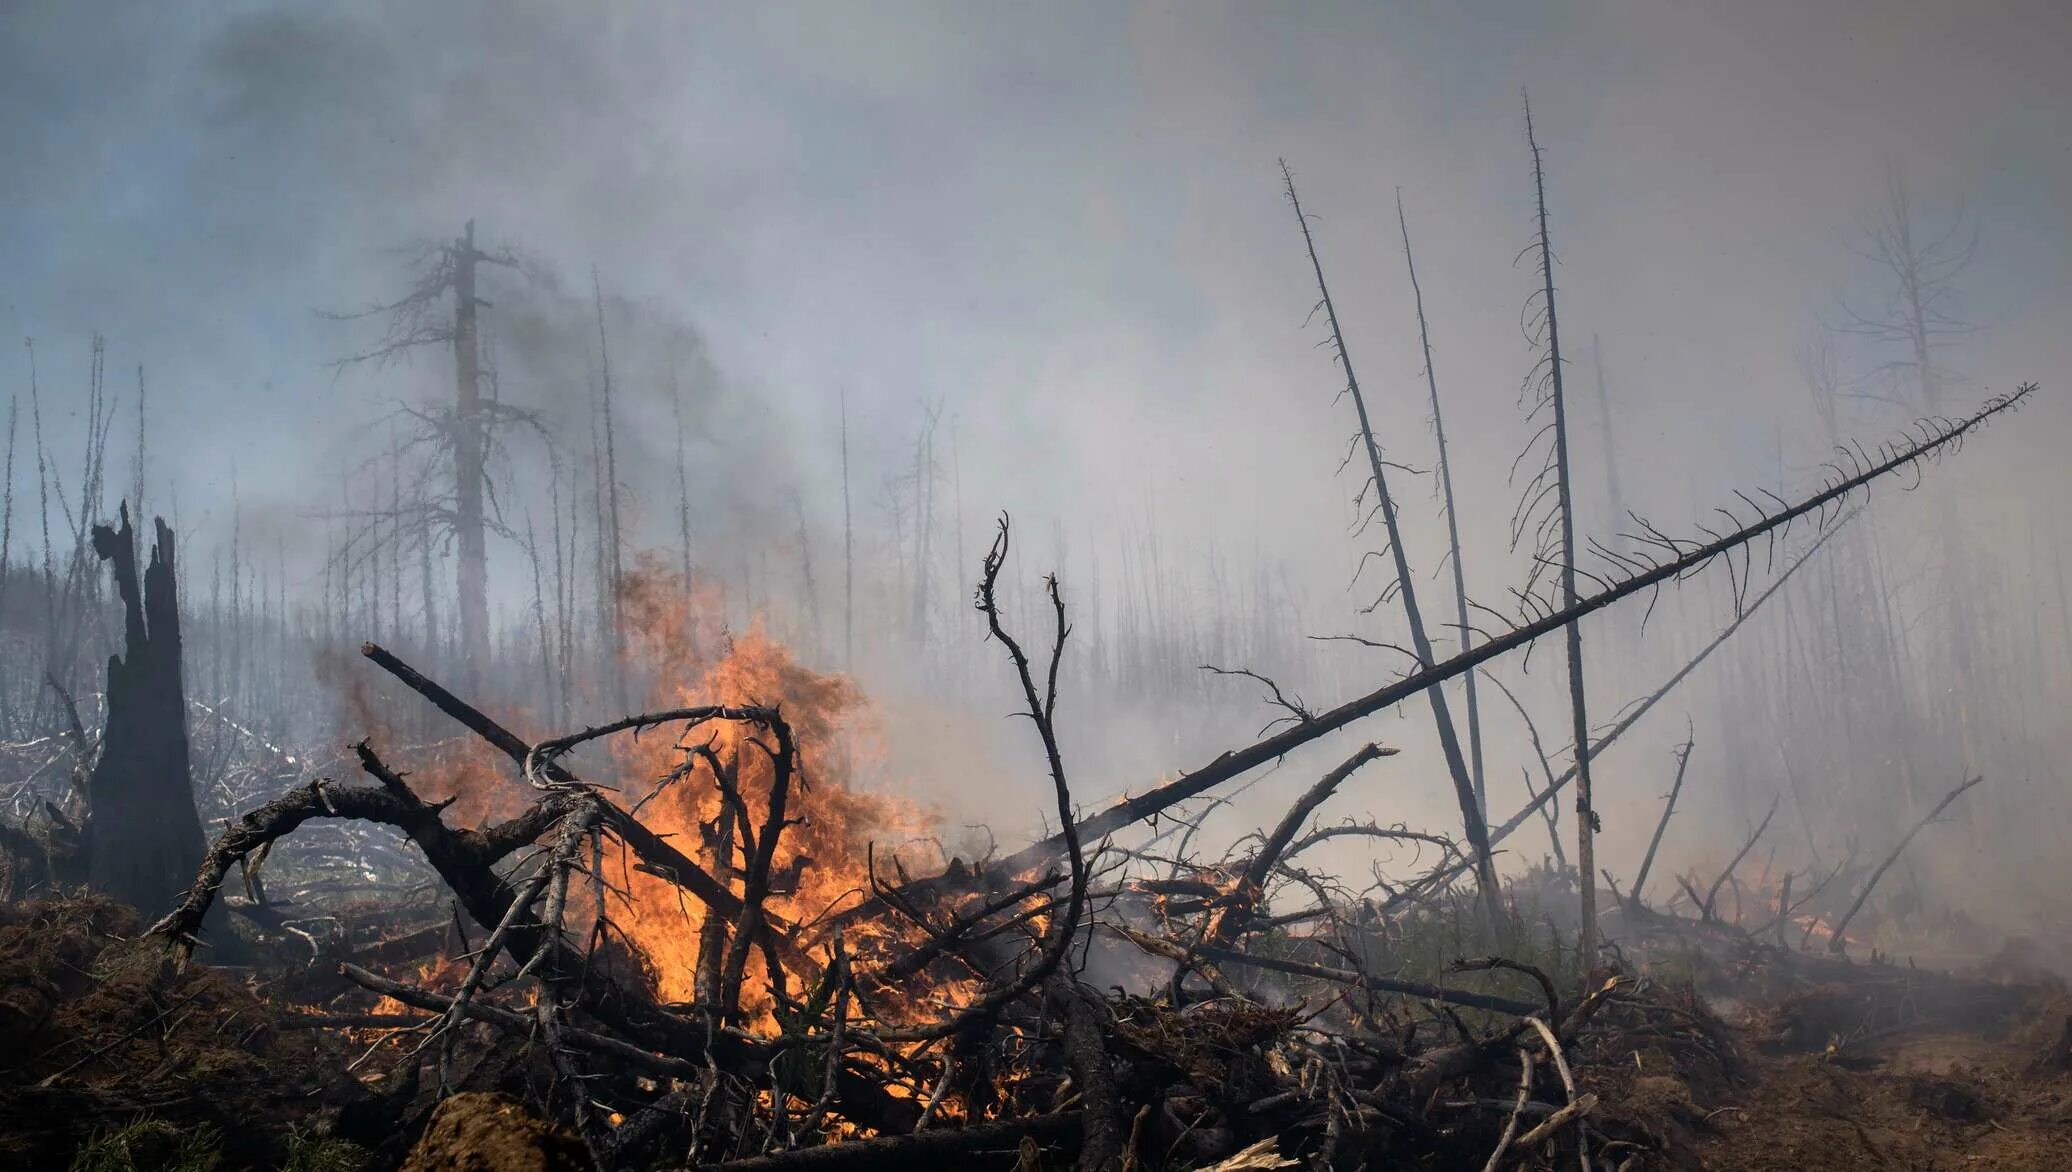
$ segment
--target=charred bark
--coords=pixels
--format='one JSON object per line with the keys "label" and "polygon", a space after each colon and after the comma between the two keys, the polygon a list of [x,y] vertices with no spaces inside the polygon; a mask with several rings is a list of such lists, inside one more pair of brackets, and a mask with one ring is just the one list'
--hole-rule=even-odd
{"label": "charred bark", "polygon": [[147,913],[165,906],[188,884],[202,860],[204,839],[190,784],[173,533],[163,520],[156,520],[153,548],[140,580],[135,536],[125,504],[118,529],[96,525],[91,533],[95,555],[111,564],[125,616],[124,654],[110,657],[107,668],[107,718],[101,752],[88,781],[88,875],[91,885]]}

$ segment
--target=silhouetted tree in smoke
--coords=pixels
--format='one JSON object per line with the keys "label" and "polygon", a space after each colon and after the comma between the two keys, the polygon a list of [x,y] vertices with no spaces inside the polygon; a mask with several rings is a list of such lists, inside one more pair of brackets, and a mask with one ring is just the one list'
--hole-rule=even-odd
{"label": "silhouetted tree in smoke", "polygon": [[[1537,228],[1534,245],[1540,282],[1536,341],[1545,351],[1527,378],[1528,394],[1535,400],[1529,419],[1550,415],[1533,442],[1550,436],[1544,464],[1524,490],[1516,536],[1535,533],[1533,578],[1550,565],[1558,575],[1560,610],[1575,610],[1578,601],[1575,533],[1563,362],[1560,347],[1542,153],[1536,142],[1528,99],[1525,106],[1526,133],[1533,166]],[[1577,864],[1581,920],[1580,949],[1586,968],[1595,959],[1596,917],[1594,836],[1599,826],[1593,799],[1580,620],[1565,626],[1576,772]],[[1535,527],[1530,518],[1551,491],[1553,506]]]}
{"label": "silhouetted tree in smoke", "polygon": [[[451,412],[411,412],[430,430],[429,438],[447,459],[452,487],[451,501],[427,500],[420,506],[426,517],[448,531],[458,547],[457,592],[463,678],[472,685],[488,656],[489,640],[486,491],[488,487],[487,460],[497,425],[531,419],[528,415],[483,395],[484,367],[480,341],[478,309],[489,304],[478,295],[478,270],[484,264],[517,268],[518,261],[509,251],[485,252],[476,245],[474,221],[469,220],[461,236],[446,242],[425,242],[414,249],[412,288],[401,299],[354,313],[325,315],[342,321],[380,316],[386,320],[386,333],[375,347],[334,362],[336,368],[369,361],[385,365],[422,346],[451,346],[455,362],[455,400]],[[444,309],[448,293],[453,298],[450,318]]]}
{"label": "silhouetted tree in smoke", "polygon": [[[1384,461],[1376,440],[1368,407],[1349,356],[1307,218],[1303,214],[1286,162],[1281,163],[1287,194],[1295,211],[1316,278],[1334,354],[1346,377],[1346,390],[1355,406],[1359,424],[1358,442],[1364,447],[1375,497],[1395,571],[1392,591],[1384,590],[1383,600],[1392,592],[1400,598],[1413,642],[1414,657],[1421,669],[1436,663],[1425,627],[1398,522],[1395,502],[1387,487]],[[1500,893],[1489,851],[1484,815],[1462,751],[1443,688],[1436,683],[1426,692],[1462,815],[1465,833],[1473,852],[1484,905],[1492,928],[1501,921]]]}
{"label": "silhouetted tree in smoke", "polygon": [[[1473,636],[1452,474],[1421,287],[1418,280],[1400,190],[1397,191],[1397,209],[1408,278],[1412,289],[1437,451],[1437,472],[1446,516],[1460,650],[1468,650]],[[1471,670],[1463,673],[1470,769],[1476,801],[1485,823],[1488,815],[1486,778],[1475,673]]]}
{"label": "silhouetted tree in smoke", "polygon": [[[1959,280],[1977,253],[1978,226],[1959,203],[1938,230],[1927,226],[1902,176],[1889,173],[1882,207],[1863,225],[1852,249],[1882,272],[1882,288],[1875,303],[1843,304],[1836,332],[1860,339],[1885,357],[1864,374],[1849,395],[1891,403],[1932,416],[1943,414],[1943,388],[1953,375],[1940,358],[1953,341],[1978,328],[1959,316]],[[1949,657],[1954,686],[1948,689],[1961,754],[1968,761],[1983,739],[1977,727],[1975,665],[1978,618],[1973,609],[1976,590],[1957,503],[1950,493],[1936,494],[1935,521],[1938,532],[1938,585],[1947,602]]]}

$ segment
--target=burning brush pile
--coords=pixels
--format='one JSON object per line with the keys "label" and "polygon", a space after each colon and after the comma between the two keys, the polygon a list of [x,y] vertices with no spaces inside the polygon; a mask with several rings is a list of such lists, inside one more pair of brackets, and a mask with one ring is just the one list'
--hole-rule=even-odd
{"label": "burning brush pile", "polygon": [[[1005,858],[951,859],[919,877],[888,843],[927,836],[932,820],[901,802],[850,788],[840,729],[859,700],[844,681],[814,674],[754,633],[735,641],[666,707],[533,743],[375,645],[364,656],[505,761],[503,770],[413,781],[366,741],[355,748],[365,782],[316,780],[248,813],[216,838],[188,895],[140,941],[87,931],[64,970],[92,971],[102,950],[125,957],[154,1008],[103,1041],[88,1037],[44,1090],[114,1047],[220,1048],[230,1021],[251,1020],[263,1050],[242,1081],[294,1071],[297,1126],[323,1130],[331,1156],[225,1155],[232,1166],[567,1168],[1067,1167],[1094,1169],[1690,1166],[1716,1111],[1758,1057],[1696,997],[1701,979],[1762,966],[1794,972],[1784,950],[1711,916],[1685,922],[1632,905],[1634,947],[1696,957],[1669,980],[1644,952],[1586,972],[1568,938],[1515,891],[1496,921],[1480,892],[1454,890],[1470,862],[1450,840],[1370,823],[1321,823],[1318,812],[1349,777],[1392,751],[1366,744],[1322,778],[1280,819],[1216,861],[1191,853],[1199,818],[1141,798],[1078,822],[1055,730],[1057,662],[1070,627],[1054,580],[1048,656],[1034,656],[1002,623],[993,593],[1009,540],[1003,523],[975,597],[1027,704],[1059,815],[1059,835]],[[276,843],[323,818],[394,827],[428,862],[445,891],[384,944],[299,959],[294,979],[186,964],[198,946],[225,942],[214,904],[266,923],[261,867]],[[1426,880],[1357,892],[1313,866],[1308,851],[1348,836],[1415,840],[1442,855]],[[1839,1014],[1872,967],[1827,959],[1789,981]],[[1131,849],[1093,838],[1153,817],[1165,832]],[[39,1009],[9,1000],[0,1016],[33,1034]],[[48,978],[54,1005],[90,987],[60,975]],[[234,1133],[237,1108],[223,1107],[211,1126]],[[243,899],[217,899],[240,868]],[[1811,1054],[1827,1040],[1778,1043]]]}

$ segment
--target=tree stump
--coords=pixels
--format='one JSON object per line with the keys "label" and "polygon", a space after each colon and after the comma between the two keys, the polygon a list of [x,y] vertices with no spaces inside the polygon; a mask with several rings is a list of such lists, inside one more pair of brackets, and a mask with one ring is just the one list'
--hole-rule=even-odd
{"label": "tree stump", "polygon": [[107,669],[105,729],[99,756],[88,781],[88,878],[93,887],[126,903],[148,917],[165,911],[191,883],[204,850],[204,838],[192,792],[184,695],[173,533],[162,519],[156,519],[153,549],[140,583],[135,536],[125,504],[121,510],[119,530],[96,524],[91,535],[96,555],[111,564],[125,616],[125,654],[110,657]]}

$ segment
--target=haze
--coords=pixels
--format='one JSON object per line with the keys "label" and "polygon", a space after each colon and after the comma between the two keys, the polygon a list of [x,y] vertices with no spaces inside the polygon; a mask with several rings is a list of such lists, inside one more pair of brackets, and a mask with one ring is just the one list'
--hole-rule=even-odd
{"label": "haze", "polygon": [[[1840,434],[1881,439],[1930,407],[1877,373],[1893,352],[1829,327],[1889,297],[1890,280],[1859,247],[1897,184],[1925,227],[1978,235],[1949,312],[1970,327],[1936,354],[1944,413],[2037,379],[2038,402],[1873,507],[1894,609],[1873,619],[1807,583],[1796,624],[1765,614],[1604,766],[1605,853],[1625,872],[1652,824],[1687,713],[1695,724],[1690,800],[1730,843],[1774,795],[1833,787],[1842,804],[1803,797],[1801,847],[1838,850],[1844,828],[1903,827],[1889,727],[1920,732],[1904,749],[1927,792],[1985,770],[1966,850],[2000,843],[1979,892],[2019,896],[2021,864],[2063,849],[2066,666],[2066,321],[2072,309],[2072,12],[2051,4],[1672,4],[831,6],[12,3],[0,24],[0,332],[33,339],[48,444],[65,469],[85,442],[90,336],[106,336],[112,466],[130,467],[136,367],[149,383],[146,506],[174,520],[196,604],[236,533],[262,582],[313,605],[344,514],[380,505],[397,408],[451,398],[451,353],[333,369],[380,340],[380,323],[327,318],[401,296],[410,241],[453,238],[467,219],[530,266],[483,277],[500,399],[539,413],[570,484],[588,484],[599,357],[591,269],[607,310],[628,547],[678,557],[677,408],[684,412],[693,560],[724,585],[736,624],[761,613],[812,662],[840,669],[844,400],[860,603],[855,670],[887,711],[888,777],[1012,837],[1036,827],[1047,799],[980,622],[963,604],[997,512],[1013,514],[1024,590],[1057,567],[1087,646],[1123,640],[1124,593],[1156,556],[1173,666],[1228,649],[1319,705],[1371,688],[1403,669],[1400,656],[1304,640],[1343,632],[1400,641],[1401,617],[1356,570],[1377,535],[1352,533],[1359,474],[1338,469],[1354,424],[1312,308],[1317,295],[1276,163],[1292,167],[1389,457],[1426,470],[1436,459],[1394,204],[1399,189],[1415,245],[1447,421],[1471,592],[1508,614],[1527,563],[1511,546],[1512,461],[1529,436],[1518,389],[1537,352],[1522,330],[1533,205],[1521,91],[1529,91],[1545,162],[1576,425],[1579,524],[1609,538],[1608,442],[1623,505],[1680,534],[1744,491],[1805,489],[1829,447],[1804,360],[1825,344],[1841,381]],[[1245,743],[1273,714],[1244,680],[1192,683],[1159,706],[1119,658],[1064,705],[1086,804]],[[1666,597],[1642,633],[1637,605],[1592,623],[1601,714],[1649,689],[1732,616],[1719,572]],[[1955,626],[1939,516],[1956,517],[1990,643],[1971,666],[1992,721],[1963,747],[1926,728]],[[1411,704],[1363,732],[1405,749],[1361,800],[1382,817],[1457,829],[1425,708]],[[1831,651],[1843,634],[1896,618],[1912,643],[1904,693],[1876,693]],[[1441,600],[1445,526],[1428,476],[1399,482],[1413,564]],[[546,448],[514,438],[505,522],[544,530],[553,517]],[[1487,694],[1493,815],[1515,809],[1529,747],[1501,698]],[[925,558],[910,548],[915,444],[937,410],[935,530]],[[1853,741],[1770,682],[1797,653],[1812,663],[1798,684],[1869,712]],[[493,544],[493,601],[502,622],[527,621],[533,588],[522,546]],[[1523,680],[1555,757],[1563,751],[1559,648],[1544,648]],[[14,561],[40,560],[35,460],[14,461]],[[1315,776],[1307,756],[1253,791],[1247,829]],[[910,609],[909,563],[933,584],[919,631],[894,629]],[[27,351],[0,367],[0,390],[27,403]],[[1215,642],[1223,618],[1265,634]]]}

